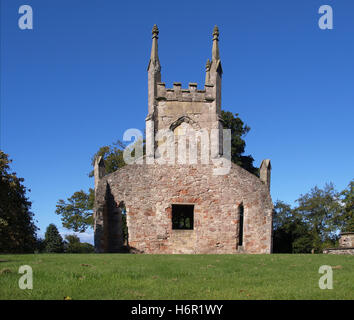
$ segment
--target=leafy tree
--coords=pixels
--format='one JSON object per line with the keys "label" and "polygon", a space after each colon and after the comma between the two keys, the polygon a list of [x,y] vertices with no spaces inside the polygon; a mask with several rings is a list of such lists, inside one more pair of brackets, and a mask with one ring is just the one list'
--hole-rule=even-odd
{"label": "leafy tree", "polygon": [[253,166],[254,158],[250,155],[242,155],[245,151],[246,142],[242,137],[246,135],[250,131],[250,127],[244,124],[236,112],[236,115],[231,112],[222,110],[221,114],[224,124],[224,129],[231,129],[231,161],[240,166],[250,172],[256,175],[259,175],[259,169]]}
{"label": "leafy tree", "polygon": [[61,218],[63,226],[68,229],[71,229],[76,232],[84,232],[88,227],[93,226],[93,222],[92,211],[94,203],[94,190],[90,188],[88,193],[82,190],[76,192],[65,202],[64,200],[60,199],[57,204],[56,214],[61,215]]}
{"label": "leafy tree", "polygon": [[64,243],[62,238],[57,228],[54,224],[50,224],[47,228],[46,230],[45,237],[45,248],[46,252],[53,253],[60,253],[64,252]]}
{"label": "leafy tree", "polygon": [[295,209],[292,209],[290,205],[278,200],[274,205],[273,226],[273,252],[278,253],[307,253],[311,252],[313,239],[308,227],[302,220],[301,216],[298,215]]}
{"label": "leafy tree", "polygon": [[284,203],[280,201],[277,201],[274,206],[273,217],[273,253],[292,253],[292,248],[293,236],[291,230],[294,226],[293,217],[293,211],[289,205]]}
{"label": "leafy tree", "polygon": [[27,189],[23,184],[24,179],[17,177],[15,172],[10,172],[10,163],[13,161],[9,159],[7,154],[0,150],[0,252],[7,253],[25,253],[34,252],[36,245],[36,232],[38,229],[34,223],[34,214],[30,211],[31,203],[26,196]]}
{"label": "leafy tree", "polygon": [[297,199],[298,205],[296,212],[301,218],[304,223],[308,225],[311,235],[313,239],[312,246],[315,252],[322,252],[322,249],[330,244],[334,245],[338,239],[337,233],[338,229],[337,217],[339,212],[341,211],[340,199],[340,195],[334,188],[333,184],[329,183],[322,189],[315,187],[306,194]]}

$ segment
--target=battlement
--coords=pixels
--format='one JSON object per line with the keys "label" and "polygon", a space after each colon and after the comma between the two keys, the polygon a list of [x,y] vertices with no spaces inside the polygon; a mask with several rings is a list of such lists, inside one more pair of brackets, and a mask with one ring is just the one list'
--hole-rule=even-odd
{"label": "battlement", "polygon": [[182,89],[181,83],[177,82],[173,82],[173,88],[166,88],[164,82],[157,82],[157,91],[156,100],[176,101],[197,102],[210,102],[216,100],[213,91],[214,84],[206,84],[204,90],[197,90],[197,83],[189,83],[188,89]]}

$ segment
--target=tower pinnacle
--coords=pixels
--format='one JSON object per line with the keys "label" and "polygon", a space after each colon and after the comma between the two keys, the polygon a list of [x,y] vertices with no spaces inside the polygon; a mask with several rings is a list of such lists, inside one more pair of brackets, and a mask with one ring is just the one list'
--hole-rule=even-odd
{"label": "tower pinnacle", "polygon": [[150,63],[159,63],[158,52],[158,42],[157,42],[159,31],[157,26],[156,23],[153,27],[152,32],[152,41],[151,58]]}
{"label": "tower pinnacle", "polygon": [[152,41],[151,54],[148,67],[147,69],[148,73],[148,106],[149,114],[153,113],[156,104],[157,84],[159,82],[161,82],[161,68],[159,59],[158,54],[158,37],[159,31],[157,25],[155,24],[152,29]]}
{"label": "tower pinnacle", "polygon": [[216,24],[213,30],[213,39],[212,56],[212,61],[215,61],[220,60],[219,49],[218,45],[219,37],[219,30]]}
{"label": "tower pinnacle", "polygon": [[216,38],[217,40],[219,35],[219,30],[217,26],[218,25],[215,25],[213,31],[213,33],[214,39]]}
{"label": "tower pinnacle", "polygon": [[154,24],[152,31],[152,33],[153,37],[151,38],[158,37],[159,32],[158,28],[156,24]]}

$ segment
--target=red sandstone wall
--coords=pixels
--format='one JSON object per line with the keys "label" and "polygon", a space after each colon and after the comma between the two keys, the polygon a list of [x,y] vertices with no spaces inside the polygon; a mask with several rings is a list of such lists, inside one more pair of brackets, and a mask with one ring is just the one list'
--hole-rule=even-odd
{"label": "red sandstone wall", "polygon": [[[244,207],[244,229],[243,252],[248,253],[271,253],[272,204],[268,189],[259,179],[236,165],[233,165],[231,172],[224,176],[217,176],[212,174],[212,166],[207,165],[187,166],[132,165],[123,168],[103,178],[99,183],[96,196],[96,237],[100,246],[104,248],[104,237],[100,235],[102,230],[107,230],[107,226],[101,218],[100,213],[104,203],[104,199],[108,183],[110,192],[117,204],[124,200],[127,210],[127,218],[129,233],[129,245],[145,253],[237,253],[239,215],[238,206],[242,203]],[[171,215],[171,205],[175,203],[194,204],[194,230],[172,230]]]}

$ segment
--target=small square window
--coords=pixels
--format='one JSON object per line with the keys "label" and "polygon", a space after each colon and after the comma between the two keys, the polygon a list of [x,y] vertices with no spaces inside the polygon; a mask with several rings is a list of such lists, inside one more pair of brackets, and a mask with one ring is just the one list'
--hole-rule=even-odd
{"label": "small square window", "polygon": [[194,205],[185,205],[173,204],[172,207],[172,229],[177,230],[193,230],[194,226]]}

